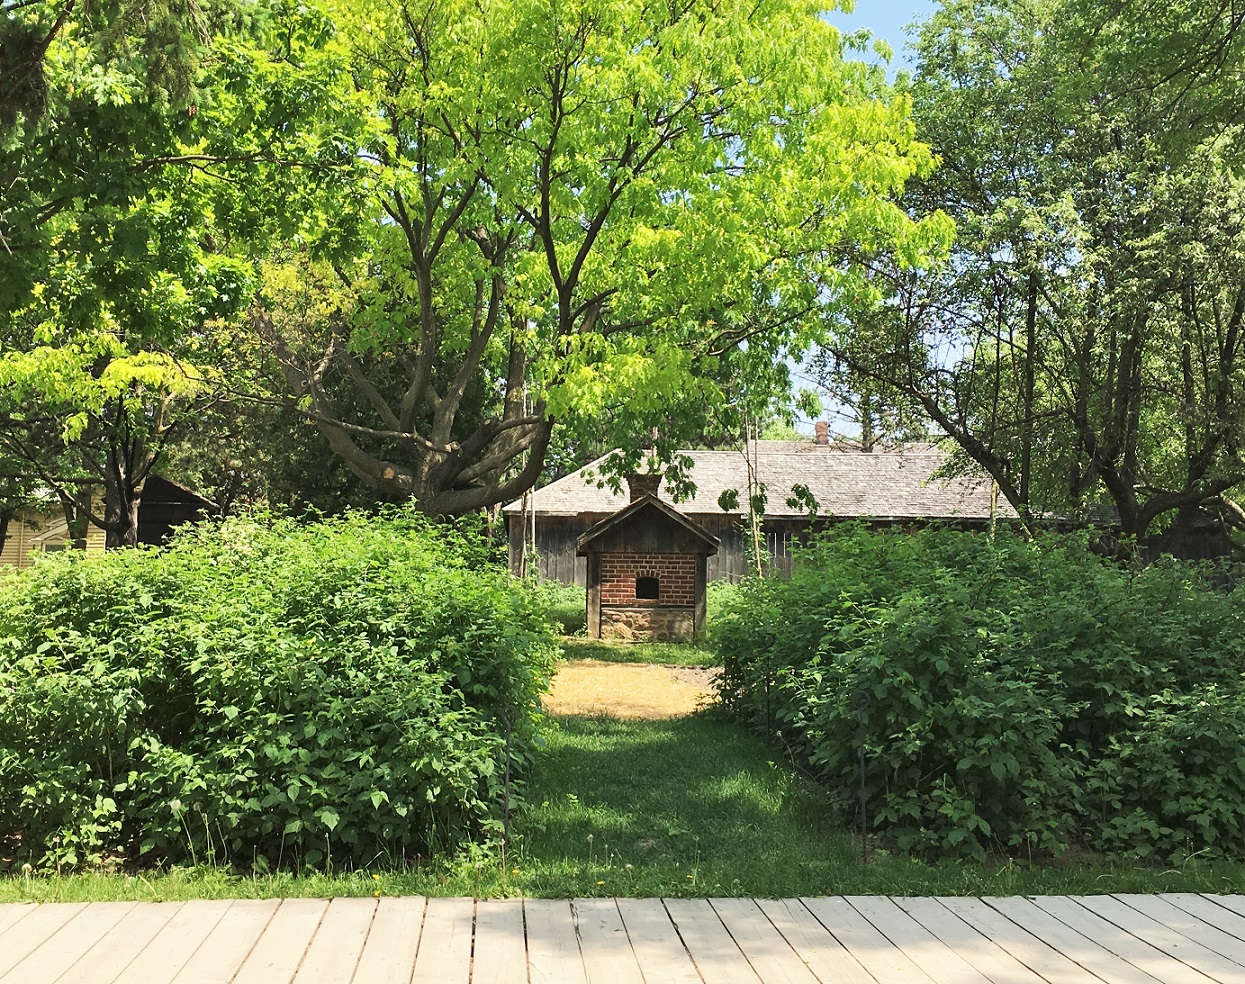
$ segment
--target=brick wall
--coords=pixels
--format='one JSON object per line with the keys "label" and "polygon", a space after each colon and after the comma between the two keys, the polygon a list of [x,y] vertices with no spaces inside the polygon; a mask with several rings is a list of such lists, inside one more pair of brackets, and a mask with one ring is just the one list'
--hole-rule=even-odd
{"label": "brick wall", "polygon": [[[665,607],[676,606],[694,606],[697,557],[693,554],[622,552],[601,554],[601,605],[618,605]],[[636,599],[636,577],[656,577],[659,583],[659,598],[650,600]]]}

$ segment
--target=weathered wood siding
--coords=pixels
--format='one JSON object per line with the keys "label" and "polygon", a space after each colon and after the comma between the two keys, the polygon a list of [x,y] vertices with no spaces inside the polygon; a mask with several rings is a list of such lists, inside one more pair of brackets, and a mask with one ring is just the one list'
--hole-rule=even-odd
{"label": "weathered wood siding", "polygon": [[[541,579],[587,587],[586,558],[576,556],[576,539],[606,515],[589,514],[582,517],[537,517],[536,539]],[[719,553],[707,558],[707,581],[725,578],[736,581],[746,575],[748,570],[746,547],[747,536],[733,516],[689,516],[720,541]],[[792,565],[791,552],[793,538],[806,524],[802,522],[772,521],[762,525],[772,569],[789,574]],[[518,516],[507,515],[510,570],[517,575],[522,548],[522,527]]]}

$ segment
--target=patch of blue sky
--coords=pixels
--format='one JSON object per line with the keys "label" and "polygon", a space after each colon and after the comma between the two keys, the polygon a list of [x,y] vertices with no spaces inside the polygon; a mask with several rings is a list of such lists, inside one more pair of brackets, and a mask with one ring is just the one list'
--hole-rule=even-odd
{"label": "patch of blue sky", "polygon": [[[845,34],[866,30],[872,37],[886,42],[895,53],[890,65],[891,72],[897,69],[911,69],[913,65],[913,53],[908,43],[910,39],[906,32],[910,25],[927,19],[937,7],[935,0],[857,0],[851,13],[836,9],[827,15],[828,21]],[[877,56],[863,52],[860,56],[877,61]]]}

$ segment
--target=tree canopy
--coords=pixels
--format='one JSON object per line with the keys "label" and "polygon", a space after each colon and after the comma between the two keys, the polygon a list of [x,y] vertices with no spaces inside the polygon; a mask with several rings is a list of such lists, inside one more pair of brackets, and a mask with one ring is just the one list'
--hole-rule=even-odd
{"label": "tree canopy", "polygon": [[1245,477],[1242,318],[1245,314],[1245,105],[1239,98],[1245,64],[1245,10],[1229,2],[1097,4],[1082,0],[947,0],[919,33],[919,66],[909,87],[920,134],[941,156],[941,168],[912,188],[908,201],[913,209],[944,208],[957,222],[957,243],[948,264],[915,274],[880,265],[874,275],[887,297],[860,331],[842,332],[834,350],[856,374],[918,406],[992,476],[1023,517],[1046,512],[1090,515],[1098,504],[1112,508],[1125,532],[1142,535],[1154,524],[1204,506],[1236,512],[1230,493]]}
{"label": "tree canopy", "polygon": [[702,431],[709,409],[724,402],[723,361],[741,352],[772,365],[813,338],[809,312],[850,303],[862,288],[860,258],[884,251],[906,264],[944,246],[950,228],[940,215],[915,221],[893,202],[909,178],[931,167],[929,150],[914,139],[906,100],[890,96],[879,71],[843,59],[843,39],[821,19],[822,5],[794,0],[668,5],[626,0],[561,3],[388,0],[301,8],[279,16],[267,50],[242,53],[221,71],[233,105],[199,113],[227,139],[259,140],[259,123],[296,99],[303,155],[323,161],[343,147],[350,158],[331,171],[260,162],[247,167],[243,190],[217,212],[223,223],[269,235],[252,323],[278,356],[298,407],[356,474],[390,497],[413,497],[427,512],[461,513],[514,498],[539,475],[554,426],[578,419],[631,452],[630,465],[647,444],[666,454]]}
{"label": "tree canopy", "polygon": [[234,313],[248,296],[249,263],[222,255],[213,244],[205,176],[195,169],[195,88],[207,78],[199,57],[209,49],[220,6],[211,17],[196,6],[125,3],[78,8],[70,3],[6,3],[3,12],[5,89],[0,121],[0,452],[20,462],[20,471],[58,497],[73,525],[89,520],[107,531],[109,544],[134,543],[141,488],[181,410],[206,393],[213,353],[207,326]]}

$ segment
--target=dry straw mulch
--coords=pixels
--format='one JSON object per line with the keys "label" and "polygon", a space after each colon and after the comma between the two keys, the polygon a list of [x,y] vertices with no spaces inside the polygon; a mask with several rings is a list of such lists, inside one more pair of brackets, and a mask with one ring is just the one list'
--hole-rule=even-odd
{"label": "dry straw mulch", "polygon": [[632,719],[653,719],[677,717],[692,713],[712,700],[714,696],[713,679],[717,671],[712,669],[645,664],[622,664],[593,660],[575,660],[565,663],[554,677],[551,693],[544,700],[546,711],[554,715],[603,716]]}

